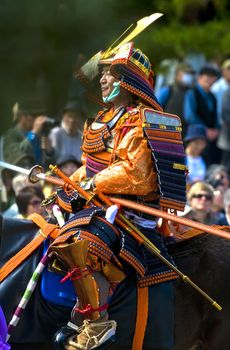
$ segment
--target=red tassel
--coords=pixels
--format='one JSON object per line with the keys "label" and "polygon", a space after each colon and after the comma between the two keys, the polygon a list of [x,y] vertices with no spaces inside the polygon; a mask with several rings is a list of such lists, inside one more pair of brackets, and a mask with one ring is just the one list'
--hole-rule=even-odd
{"label": "red tassel", "polygon": [[89,304],[83,309],[75,308],[74,310],[79,313],[83,315],[89,314],[93,312],[99,311],[99,312],[103,311],[107,309],[109,305],[110,304],[106,303],[100,307],[95,309],[96,308],[91,308],[93,307]]}
{"label": "red tassel", "polygon": [[[62,278],[60,282],[62,283],[66,282],[66,280],[70,279],[72,281],[82,278],[87,277],[90,273],[91,275],[91,271],[89,271],[87,267],[83,269],[75,267],[70,271]],[[89,272],[87,273],[86,273],[83,275],[84,272]]]}

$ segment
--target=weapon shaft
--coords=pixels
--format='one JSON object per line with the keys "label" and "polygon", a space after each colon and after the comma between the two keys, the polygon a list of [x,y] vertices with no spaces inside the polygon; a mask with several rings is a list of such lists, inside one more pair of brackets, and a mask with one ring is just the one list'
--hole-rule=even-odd
{"label": "weapon shaft", "polygon": [[[156,256],[165,264],[169,267],[181,277],[183,281],[187,283],[191,286],[204,297],[208,301],[220,312],[223,308],[213,299],[194,283],[188,276],[184,274],[176,267],[172,263],[162,256],[160,252],[151,241],[146,238],[122,213],[118,213],[118,218],[115,219],[115,223],[116,222],[123,227],[129,232],[136,238],[138,242],[142,244],[151,252]],[[56,174],[62,178],[65,182],[77,190],[77,192],[79,188],[79,193],[86,199],[94,204],[101,206],[101,203],[95,199],[95,198],[82,188],[76,183],[70,179],[56,166],[50,165],[50,169]],[[101,191],[97,191],[98,196],[107,206],[112,204],[111,198],[106,197]]]}
{"label": "weapon shaft", "polygon": [[[230,233],[208,225],[196,222],[192,220],[180,217],[173,215],[161,210],[150,207],[146,205],[138,204],[129,200],[114,197],[110,196],[109,198],[112,203],[118,204],[131,209],[135,209],[156,217],[162,218],[174,222],[193,228],[227,239],[230,239]],[[33,174],[38,180],[42,180],[56,185],[64,187],[66,184],[68,188],[76,189],[85,199],[85,195],[87,195],[87,200],[91,202],[92,198],[91,195],[85,191],[78,185],[63,174],[60,176],[60,169],[57,169],[55,173],[62,178],[55,178],[57,177],[47,175],[41,172]],[[34,168],[34,167],[30,170],[1,161],[0,162],[0,167],[9,169],[22,174],[29,176]],[[94,199],[93,204],[102,206],[101,204]]]}
{"label": "weapon shaft", "polygon": [[[107,206],[113,203],[128,207],[132,209],[137,209],[142,212],[176,222],[210,233],[215,234],[224,238],[230,238],[230,234],[228,232],[224,232],[216,228],[210,227],[206,225],[198,223],[188,219],[181,218],[171,214],[143,205],[138,204],[131,201],[110,197],[109,198],[98,192],[99,197]],[[118,212],[118,217],[115,219],[116,223],[129,232],[139,243],[143,245],[160,259],[164,263],[181,277],[183,281],[189,284],[209,301],[217,310],[221,311],[222,307],[202,290],[192,281],[165,258],[161,254],[158,248],[149,240],[122,214]],[[77,190],[87,201],[91,201],[94,205],[101,206],[101,203],[97,200],[89,193],[82,188],[68,177],[59,169],[55,166],[50,166],[51,170],[60,177],[59,179],[54,177],[45,175],[41,170],[37,170],[37,166],[32,168],[31,170],[26,169],[1,161],[0,162],[0,167],[6,168],[19,173],[29,176],[31,181],[35,181],[35,179],[42,180],[61,186],[65,186]]]}
{"label": "weapon shaft", "polygon": [[[175,266],[162,255],[158,249],[156,251],[155,247],[151,241],[146,237],[138,230],[140,235],[143,240],[143,245],[156,256],[166,265],[171,269],[178,275],[179,275],[184,282],[189,284],[206,299],[219,311],[221,311],[222,307],[213,299],[206,293],[197,285],[186,275],[184,274]],[[109,198],[99,191],[97,193],[100,199],[102,199],[107,205],[111,205],[113,204],[113,198],[109,197]],[[128,220],[124,215],[120,213],[119,216],[120,217],[126,222],[128,222]],[[134,227],[135,227],[131,222],[130,224]],[[117,202],[117,204],[123,204],[118,202]],[[138,205],[138,211],[139,209],[139,203]],[[116,203],[115,199],[114,203]]]}
{"label": "weapon shaft", "polygon": [[133,202],[134,201],[109,196],[111,202],[131,209],[137,210],[144,213],[161,218],[175,222],[190,227],[200,230],[226,239],[230,239],[230,232],[225,231],[221,230],[218,228],[201,223],[185,218],[179,217],[175,215],[170,214],[164,211],[150,207],[149,206]]}
{"label": "weapon shaft", "polygon": [[[93,197],[95,196],[86,191],[79,185],[68,177],[56,166],[50,165],[50,168],[52,172],[53,172],[61,178],[64,182],[77,191],[84,198],[89,202],[97,206],[103,206],[101,205],[103,204]],[[120,217],[115,219],[115,220],[119,225],[125,229],[141,244],[143,244],[143,238],[139,235],[140,231],[137,228],[131,227],[129,222],[124,223]],[[112,203],[109,204],[104,201],[106,205],[112,205]],[[155,249],[159,251],[154,245]]]}

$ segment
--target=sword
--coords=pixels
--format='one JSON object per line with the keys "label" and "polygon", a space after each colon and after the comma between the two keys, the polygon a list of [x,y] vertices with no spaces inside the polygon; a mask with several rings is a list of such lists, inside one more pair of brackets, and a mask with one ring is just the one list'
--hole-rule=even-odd
{"label": "sword", "polygon": [[[9,163],[2,161],[0,161],[0,167],[3,168],[11,170],[27,176],[29,176],[32,169],[36,167],[39,167],[41,171],[42,168],[41,167],[36,165],[29,170]],[[38,171],[37,175],[38,179],[44,180],[45,174],[39,173]]]}
{"label": "sword", "polygon": [[30,182],[35,183],[41,180],[60,186],[64,186],[64,182],[62,179],[47,175],[43,172],[43,168],[39,165],[34,166],[30,169],[26,169],[9,163],[2,161],[0,161],[0,168],[3,168],[11,170],[24,175],[28,176]]}

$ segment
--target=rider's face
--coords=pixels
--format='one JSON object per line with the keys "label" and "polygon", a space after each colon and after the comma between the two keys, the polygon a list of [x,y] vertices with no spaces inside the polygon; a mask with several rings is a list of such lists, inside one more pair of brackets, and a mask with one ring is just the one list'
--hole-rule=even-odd
{"label": "rider's face", "polygon": [[102,93],[102,97],[104,97],[104,98],[110,95],[114,88],[114,82],[118,82],[119,81],[115,79],[110,72],[110,66],[104,66],[102,69],[100,81],[101,89]]}

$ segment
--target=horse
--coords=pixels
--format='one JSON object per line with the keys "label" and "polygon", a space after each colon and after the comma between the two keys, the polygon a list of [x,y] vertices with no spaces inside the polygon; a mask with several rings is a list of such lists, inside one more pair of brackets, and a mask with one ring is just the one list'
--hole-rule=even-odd
{"label": "horse", "polygon": [[[188,285],[179,279],[172,282],[174,291],[173,297],[174,301],[174,345],[170,346],[170,350],[229,350],[230,334],[228,327],[228,319],[230,312],[229,294],[230,290],[230,241],[219,237],[204,234],[187,240],[168,245],[168,249],[178,268],[220,304],[224,309],[220,312],[213,308],[209,302]],[[61,326],[67,323],[70,317],[71,309],[48,302],[42,296],[39,286],[35,291],[19,322],[12,335],[12,349],[32,349],[46,350],[53,349],[51,344],[53,335]],[[110,350],[131,350],[135,327],[137,295],[136,280],[129,275],[116,289],[110,304],[109,311],[110,318],[116,320],[118,324],[116,342],[109,347]],[[1,283],[0,294],[0,303],[5,313],[7,321],[11,319],[14,309],[19,302],[30,277],[32,273],[42,256],[42,248],[39,248],[24,262]],[[1,260],[1,266],[26,244],[37,235],[38,229],[36,225],[28,220],[14,219],[5,219],[0,216]],[[153,307],[151,301],[158,298],[161,293],[161,284],[149,288],[149,302],[148,321],[142,350],[168,350],[168,346],[156,348],[151,345],[153,333],[158,331],[155,327],[154,320],[158,311]]]}

